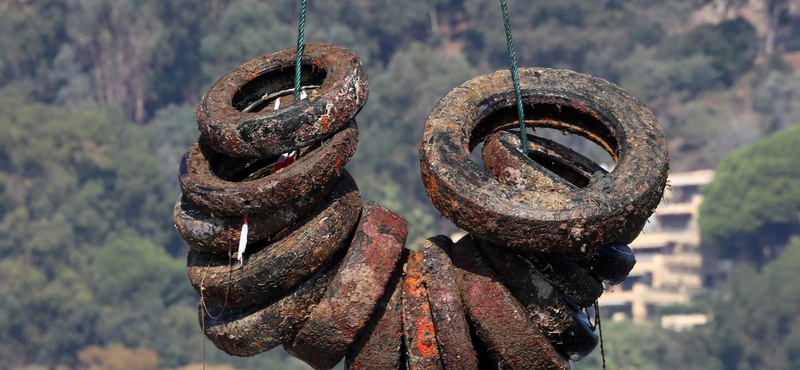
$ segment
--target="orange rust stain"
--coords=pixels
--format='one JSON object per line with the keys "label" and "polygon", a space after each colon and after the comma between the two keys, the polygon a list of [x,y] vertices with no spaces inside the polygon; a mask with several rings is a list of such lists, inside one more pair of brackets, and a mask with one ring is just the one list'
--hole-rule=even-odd
{"label": "orange rust stain", "polygon": [[412,276],[406,276],[406,284],[408,288],[407,291],[416,297],[422,297],[426,293],[422,287],[422,277]]}
{"label": "orange rust stain", "polygon": [[323,66],[321,60],[317,60],[312,63],[312,65],[318,68],[322,68]]}
{"label": "orange rust stain", "polygon": [[321,126],[322,130],[326,131],[329,130],[330,126],[331,119],[330,118],[328,115],[323,115],[320,119]]}
{"label": "orange rust stain", "polygon": [[337,159],[334,167],[337,169],[340,167],[342,160],[342,158],[341,157],[337,157]]}
{"label": "orange rust stain", "polygon": [[256,70],[252,72],[247,76],[247,80],[249,81],[253,81],[252,80],[259,76],[258,70]]}
{"label": "orange rust stain", "polygon": [[416,320],[414,324],[416,331],[416,346],[419,350],[421,355],[425,357],[432,357],[438,355],[438,350],[433,339],[435,336],[435,329],[431,321],[420,318]]}

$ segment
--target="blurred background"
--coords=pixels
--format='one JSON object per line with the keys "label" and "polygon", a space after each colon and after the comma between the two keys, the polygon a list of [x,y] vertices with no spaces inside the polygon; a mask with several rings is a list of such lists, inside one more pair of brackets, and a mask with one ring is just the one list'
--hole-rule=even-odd
{"label": "blurred background", "polygon": [[[249,58],[296,45],[298,0],[0,0],[0,369],[72,369],[201,369],[204,357],[210,370],[308,368],[278,349],[247,360],[229,357],[204,340],[197,319],[197,296],[185,276],[186,247],[173,228],[172,209],[179,192],[177,174],[180,157],[198,135],[194,113],[201,94],[213,81]],[[625,284],[610,288],[601,301],[607,369],[800,369],[800,142],[800,0],[510,0],[509,4],[519,65],[567,68],[605,78],[627,89],[655,112],[668,137],[671,161],[671,189],[643,235],[633,245],[640,263]],[[360,54],[370,76],[370,99],[359,117],[360,146],[349,167],[366,198],[379,201],[404,215],[411,225],[410,247],[431,235],[457,232],[428,202],[419,174],[418,145],[427,115],[440,97],[471,77],[507,68],[508,60],[499,3],[494,0],[309,0],[306,40],[340,43]],[[546,132],[591,157],[600,151],[587,140]],[[600,368],[599,350],[573,367],[580,370]]]}

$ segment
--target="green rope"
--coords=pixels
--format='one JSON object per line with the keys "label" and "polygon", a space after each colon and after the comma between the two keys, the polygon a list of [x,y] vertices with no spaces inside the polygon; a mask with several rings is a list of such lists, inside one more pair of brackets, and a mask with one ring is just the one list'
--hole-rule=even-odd
{"label": "green rope", "polygon": [[306,0],[301,0],[299,24],[298,29],[297,54],[296,63],[294,93],[294,99],[295,103],[300,100],[301,90],[301,73],[302,59],[305,46],[304,39],[306,11]]}
{"label": "green rope", "polygon": [[505,0],[500,0],[508,50],[509,54],[510,68],[517,100],[517,106],[520,129],[520,135],[522,146],[522,152],[526,155],[528,154],[527,137],[522,97],[519,80],[518,72],[512,38],[511,26],[508,13],[507,5]]}

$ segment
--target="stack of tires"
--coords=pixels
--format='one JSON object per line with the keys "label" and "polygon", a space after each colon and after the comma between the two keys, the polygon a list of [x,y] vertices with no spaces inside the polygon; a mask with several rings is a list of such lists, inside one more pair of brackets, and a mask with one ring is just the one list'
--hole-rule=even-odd
{"label": "stack of tires", "polygon": [[[199,313],[205,334],[218,347],[233,356],[252,356],[283,344],[289,352],[318,368],[330,368],[341,360],[368,325],[388,286],[399,280],[401,258],[405,257],[406,220],[375,202],[362,202],[358,188],[344,167],[355,152],[358,136],[355,117],[368,98],[368,81],[359,58],[346,48],[325,44],[309,44],[306,48],[301,70],[304,99],[293,102],[295,49],[289,49],[259,57],[239,66],[207,90],[196,112],[201,136],[181,160],[180,175],[182,194],[175,207],[175,227],[191,247],[188,257],[188,276],[201,297]],[[247,225],[245,254],[236,255],[244,221]],[[287,155],[295,161],[286,166]]]}
{"label": "stack of tires", "polygon": [[[443,236],[428,239],[420,252],[411,255],[407,276],[420,275],[408,282],[427,287],[427,297],[419,300],[427,308],[410,322],[430,322],[435,332],[428,333],[430,348],[408,339],[409,363],[425,364],[411,368],[436,368],[569,369],[569,363],[587,356],[599,341],[584,309],[594,304],[604,290],[604,284],[616,284],[626,278],[636,261],[627,245],[637,236],[661,199],[666,182],[668,159],[663,133],[651,111],[620,88],[604,80],[564,70],[521,69],[520,78],[527,126],[551,128],[583,136],[606,150],[616,165],[610,173],[585,157],[557,143],[528,134],[528,154],[523,154],[517,120],[516,97],[510,74],[506,71],[471,79],[441,99],[428,118],[420,149],[422,177],[431,201],[450,221],[470,233],[456,243]],[[483,169],[472,158],[472,151],[481,143]]]}

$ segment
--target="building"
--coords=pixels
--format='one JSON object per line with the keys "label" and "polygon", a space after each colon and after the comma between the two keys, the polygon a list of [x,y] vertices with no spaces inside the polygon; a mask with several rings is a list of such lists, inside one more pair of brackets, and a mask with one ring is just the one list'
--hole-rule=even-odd
{"label": "building", "polygon": [[[627,279],[619,285],[608,288],[599,301],[605,315],[610,314],[613,320],[630,319],[636,322],[649,322],[654,319],[657,307],[689,302],[693,294],[702,288],[714,285],[724,270],[713,254],[701,248],[700,234],[697,220],[702,196],[699,190],[701,186],[710,182],[715,174],[711,169],[691,172],[671,174],[664,197],[643,231],[630,246],[635,254],[637,262]],[[684,328],[706,322],[702,319],[691,315],[684,318],[672,314],[668,323],[676,328]]]}

